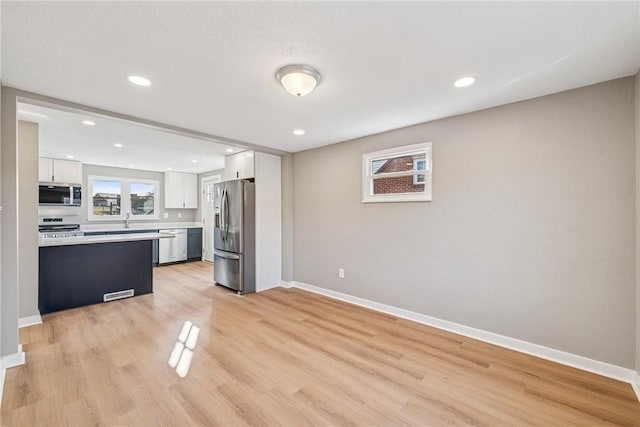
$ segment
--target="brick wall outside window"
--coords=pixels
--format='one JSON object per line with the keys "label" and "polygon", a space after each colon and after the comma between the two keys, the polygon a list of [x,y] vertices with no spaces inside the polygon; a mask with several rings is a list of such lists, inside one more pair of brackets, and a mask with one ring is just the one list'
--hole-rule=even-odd
{"label": "brick wall outside window", "polygon": [[[374,194],[381,194],[404,193],[419,192],[424,191],[425,187],[424,183],[414,185],[413,176],[405,176],[401,177],[395,177],[374,179]],[[413,170],[414,160],[414,156],[406,156],[390,159],[377,170],[375,174],[387,173],[394,172],[409,171]],[[424,155],[419,158],[424,159]]]}

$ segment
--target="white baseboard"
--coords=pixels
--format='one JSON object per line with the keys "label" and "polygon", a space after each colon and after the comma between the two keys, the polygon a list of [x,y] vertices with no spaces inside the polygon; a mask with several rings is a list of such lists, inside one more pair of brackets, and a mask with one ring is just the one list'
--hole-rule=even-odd
{"label": "white baseboard", "polygon": [[631,385],[639,401],[640,401],[640,375],[638,372],[634,372],[633,375],[632,382],[631,380]]}
{"label": "white baseboard", "polygon": [[260,292],[275,288],[279,287],[282,285],[279,283],[274,283],[274,284],[263,287],[262,286],[258,289],[256,286],[256,292]]}
{"label": "white baseboard", "polygon": [[8,355],[2,356],[1,360],[1,364],[3,369],[7,369],[25,364],[25,354],[22,350],[22,346],[20,343],[18,346],[18,352]]}
{"label": "white baseboard", "polygon": [[0,357],[0,405],[1,407],[4,385],[6,374],[6,370],[10,368],[22,365],[25,363],[25,354],[22,350],[22,346],[20,343],[18,347],[18,352]]}
{"label": "white baseboard", "polygon": [[25,317],[23,318],[19,318],[18,325],[19,328],[40,324],[42,323],[42,319],[39,313],[37,315]]}
{"label": "white baseboard", "polygon": [[281,285],[279,286],[286,288],[291,288],[295,286],[295,282],[293,281],[281,281]]}
{"label": "white baseboard", "polygon": [[614,365],[517,339],[478,329],[388,305],[307,284],[300,282],[294,281],[292,282],[282,282],[282,287],[294,287],[298,288],[357,305],[437,328],[527,354],[625,382],[631,384],[640,401],[640,380],[637,373],[633,370]]}
{"label": "white baseboard", "polygon": [[3,391],[6,374],[6,369],[0,367],[0,408],[2,404]]}

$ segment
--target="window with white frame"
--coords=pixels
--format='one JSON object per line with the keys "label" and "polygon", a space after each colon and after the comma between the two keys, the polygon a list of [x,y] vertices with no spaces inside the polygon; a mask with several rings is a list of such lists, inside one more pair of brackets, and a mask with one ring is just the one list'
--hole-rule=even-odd
{"label": "window with white frame", "polygon": [[159,202],[158,198],[159,182],[152,180],[94,176],[88,176],[88,183],[89,188],[88,213],[88,220],[122,220],[126,218],[126,213],[130,213],[131,219],[159,219],[158,210]]}
{"label": "window with white frame", "polygon": [[416,201],[432,201],[432,145],[430,141],[425,143],[417,144],[363,154],[363,169],[362,202],[393,202]]}

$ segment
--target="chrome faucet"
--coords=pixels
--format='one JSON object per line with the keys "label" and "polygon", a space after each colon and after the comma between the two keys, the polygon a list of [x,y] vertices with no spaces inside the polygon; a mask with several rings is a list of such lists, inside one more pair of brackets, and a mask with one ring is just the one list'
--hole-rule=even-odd
{"label": "chrome faucet", "polygon": [[130,226],[130,212],[126,212],[125,217],[125,228],[129,228]]}

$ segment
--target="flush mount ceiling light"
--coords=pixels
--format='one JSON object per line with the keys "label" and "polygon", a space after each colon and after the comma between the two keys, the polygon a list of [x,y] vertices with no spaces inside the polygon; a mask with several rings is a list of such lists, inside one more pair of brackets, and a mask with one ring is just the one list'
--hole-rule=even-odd
{"label": "flush mount ceiling light", "polygon": [[96,124],[96,122],[89,120],[84,120],[83,119],[82,124],[89,126],[95,126]]}
{"label": "flush mount ceiling light", "polygon": [[308,65],[296,64],[285,66],[279,69],[276,74],[276,79],[279,81],[286,91],[296,96],[304,96],[312,92],[320,81],[320,75],[318,71]]}
{"label": "flush mount ceiling light", "polygon": [[303,135],[305,134],[305,130],[301,129],[297,129],[293,131],[293,134],[296,135]]}
{"label": "flush mount ceiling light", "polygon": [[459,79],[454,82],[454,86],[460,88],[469,86],[475,83],[476,79],[474,77],[468,76],[469,77],[464,77]]}
{"label": "flush mount ceiling light", "polygon": [[122,148],[123,146],[123,144],[118,143],[114,143],[113,146],[118,148]]}
{"label": "flush mount ceiling light", "polygon": [[146,87],[151,85],[151,81],[148,79],[141,76],[133,75],[131,75],[127,77],[128,81],[132,83],[137,85]]}

